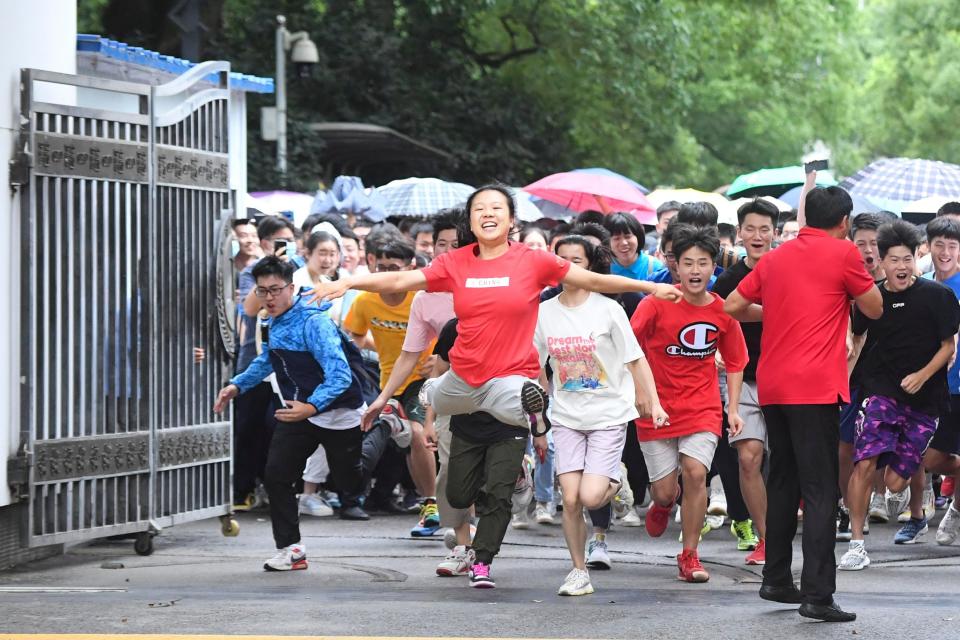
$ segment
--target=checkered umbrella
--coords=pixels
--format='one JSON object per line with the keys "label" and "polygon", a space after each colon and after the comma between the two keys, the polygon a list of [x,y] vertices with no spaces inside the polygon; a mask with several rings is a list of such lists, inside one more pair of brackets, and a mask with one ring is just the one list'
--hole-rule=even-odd
{"label": "checkered umbrella", "polygon": [[475,188],[465,184],[444,181],[434,178],[408,178],[393,181],[377,189],[388,215],[407,216],[432,216],[442,209],[463,206]]}
{"label": "checkered umbrella", "polygon": [[903,158],[888,158],[875,161],[843,181],[840,185],[854,196],[863,196],[874,202],[892,210],[901,210],[897,203],[907,203],[931,196],[955,197],[960,195],[960,166],[939,161]]}

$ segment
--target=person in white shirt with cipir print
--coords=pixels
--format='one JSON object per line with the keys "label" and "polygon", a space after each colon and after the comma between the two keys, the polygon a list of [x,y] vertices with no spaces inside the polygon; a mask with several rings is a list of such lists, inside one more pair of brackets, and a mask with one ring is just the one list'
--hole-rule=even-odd
{"label": "person in white shirt with cipir print", "polygon": [[[585,563],[586,525],[582,516],[582,508],[596,509],[608,504],[622,486],[621,457],[627,433],[627,423],[641,415],[650,415],[657,425],[667,424],[668,418],[660,404],[652,373],[622,307],[611,298],[566,283],[560,295],[541,304],[534,339],[542,367],[549,363],[552,369],[550,414],[556,446],[556,469],[563,495],[563,530],[574,567],[558,590],[559,595],[585,595],[594,592]],[[598,273],[609,273],[610,255],[605,247],[597,246],[582,236],[567,236],[556,245],[556,254],[574,264]]]}

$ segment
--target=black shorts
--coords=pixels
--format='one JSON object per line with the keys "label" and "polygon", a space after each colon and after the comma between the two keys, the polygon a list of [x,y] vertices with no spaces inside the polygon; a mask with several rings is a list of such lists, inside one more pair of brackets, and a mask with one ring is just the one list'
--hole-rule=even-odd
{"label": "black shorts", "polygon": [[950,411],[941,415],[936,432],[927,447],[948,454],[960,454],[960,395],[950,395]]}

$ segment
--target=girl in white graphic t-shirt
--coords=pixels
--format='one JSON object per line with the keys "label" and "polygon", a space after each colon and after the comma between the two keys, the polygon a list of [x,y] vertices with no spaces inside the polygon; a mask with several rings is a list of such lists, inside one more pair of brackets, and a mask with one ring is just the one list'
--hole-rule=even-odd
{"label": "girl in white graphic t-shirt", "polygon": [[[587,533],[586,525],[581,515],[583,507],[594,509],[607,505],[624,485],[620,462],[629,422],[642,414],[649,415],[660,425],[669,420],[659,402],[652,374],[622,307],[610,298],[566,283],[560,295],[541,304],[534,339],[542,367],[549,365],[552,372],[549,418],[553,425],[556,453],[556,470],[563,493],[563,530],[574,566],[557,592],[561,595],[583,595],[594,592],[586,567],[585,548]],[[598,273],[609,271],[610,257],[606,247],[596,246],[583,236],[566,236],[555,247],[556,253],[573,264]],[[605,550],[605,538],[601,534],[591,541],[591,554]]]}

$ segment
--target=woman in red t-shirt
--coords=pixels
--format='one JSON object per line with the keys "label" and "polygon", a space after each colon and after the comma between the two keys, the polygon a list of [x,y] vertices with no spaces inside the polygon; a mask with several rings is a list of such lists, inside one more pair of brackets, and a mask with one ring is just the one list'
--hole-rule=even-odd
{"label": "woman in red t-shirt", "polygon": [[506,424],[531,428],[533,436],[543,436],[550,426],[546,418],[547,396],[536,382],[540,370],[538,354],[533,344],[541,290],[562,282],[583,289],[604,293],[640,292],[668,300],[678,300],[681,294],[673,286],[590,272],[545,251],[536,251],[508,239],[516,219],[514,199],[508,189],[500,185],[481,187],[468,198],[466,208],[475,242],[441,255],[423,270],[355,275],[319,286],[313,299],[341,297],[349,288],[382,293],[418,290],[453,292],[459,336],[450,354],[451,369],[438,379],[428,380],[421,390],[421,400],[442,415],[456,415],[484,411]]}

